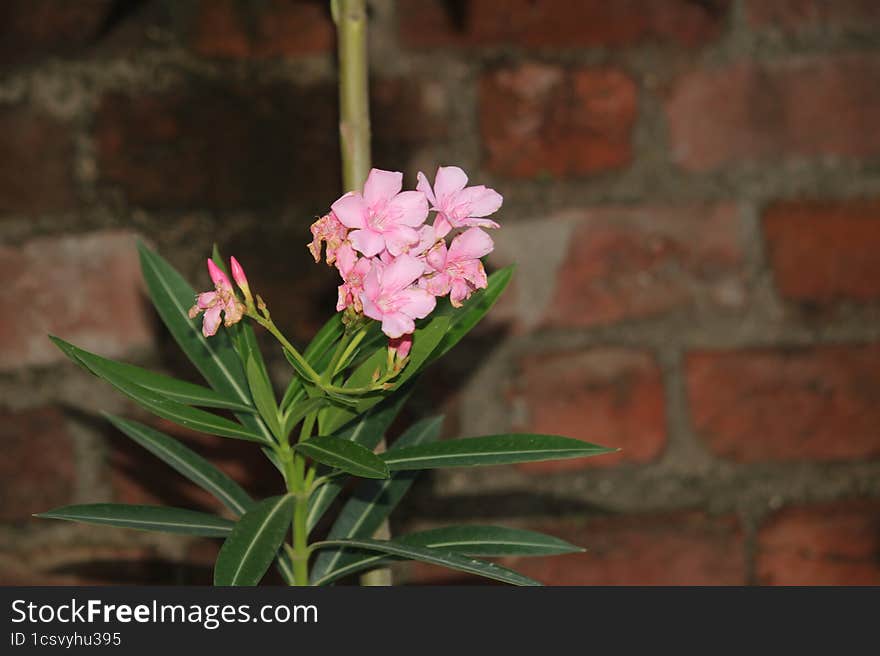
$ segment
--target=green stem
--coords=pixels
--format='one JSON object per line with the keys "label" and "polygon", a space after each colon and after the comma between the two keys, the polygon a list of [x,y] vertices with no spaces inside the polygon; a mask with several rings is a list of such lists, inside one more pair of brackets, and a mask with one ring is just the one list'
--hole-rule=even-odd
{"label": "green stem", "polygon": [[307,493],[300,493],[295,503],[293,522],[293,547],[291,555],[296,586],[307,586],[309,582],[309,573],[308,564],[309,554],[307,526],[308,503],[309,499]]}
{"label": "green stem", "polygon": [[368,84],[367,26],[366,0],[335,0],[334,15],[336,21],[338,40],[340,111],[340,134],[344,192],[361,189],[371,168],[370,145],[370,126]]}

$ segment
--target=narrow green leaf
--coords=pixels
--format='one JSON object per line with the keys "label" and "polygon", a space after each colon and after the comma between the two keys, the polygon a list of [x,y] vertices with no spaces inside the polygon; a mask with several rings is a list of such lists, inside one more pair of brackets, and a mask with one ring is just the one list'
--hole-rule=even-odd
{"label": "narrow green leaf", "polygon": [[305,399],[291,406],[288,410],[283,423],[283,429],[285,435],[289,434],[295,426],[309,414],[318,410],[325,406],[329,402],[325,397],[314,397],[316,398]]}
{"label": "narrow green leaf", "polygon": [[328,547],[346,547],[382,553],[442,566],[451,569],[465,572],[515,585],[526,586],[540,586],[540,583],[502,566],[468,558],[450,551],[439,550],[392,541],[358,538],[356,539],[346,539],[326,540],[312,544],[312,549],[320,549]]}
{"label": "narrow green leaf", "polygon": [[264,370],[253,356],[249,356],[246,365],[246,371],[248,383],[255,404],[261,416],[277,439],[282,439],[282,432],[278,409],[271,384]]}
{"label": "narrow green leaf", "polygon": [[377,478],[384,479],[389,477],[388,470],[383,461],[370,450],[354,442],[336,437],[330,436],[318,436],[297,444],[294,449],[320,463],[339,469],[353,475],[366,478]]}
{"label": "narrow green leaf", "polygon": [[450,320],[449,329],[435,350],[431,353],[429,362],[433,362],[446,353],[452,348],[486,315],[509,284],[515,270],[515,266],[508,266],[490,275],[486,289],[476,292],[458,309],[453,308],[449,304]]}
{"label": "narrow green leaf", "polygon": [[[188,311],[195,299],[195,291],[169,263],[140,242],[138,246],[142,272],[151,299],[160,317],[177,343],[212,387],[222,396],[235,399],[245,405],[252,406],[252,400],[246,385],[244,369],[225,329],[221,330],[209,340],[201,332],[199,319],[193,320],[188,317]],[[260,434],[266,442],[272,442],[271,432],[260,418],[250,413],[238,413],[237,418],[251,431]]]}
{"label": "narrow green leaf", "polygon": [[57,343],[63,343],[66,349],[74,350],[78,359],[84,363],[89,369],[111,384],[122,393],[157,415],[185,427],[215,435],[264,443],[267,443],[262,436],[236,423],[208,412],[181,404],[131,382],[126,378],[120,376],[114,371],[103,366],[102,359],[57,338],[52,339]]}
{"label": "narrow green leaf", "polygon": [[201,512],[184,509],[156,506],[104,503],[96,503],[61,507],[35,516],[43,518],[59,519],[92,524],[107,525],[124,528],[210,537],[221,537],[229,534],[234,523],[229,520]]}
{"label": "narrow green leaf", "polygon": [[[253,407],[222,396],[210,388],[180,380],[133,365],[114,361],[85,351],[57,337],[49,335],[54,344],[72,360],[94,375],[101,376],[104,370],[149,390],[156,392],[170,399],[187,405],[235,410],[245,412],[254,412]],[[97,370],[93,370],[78,354],[88,353],[91,362],[98,364]]]}
{"label": "narrow green leaf", "polygon": [[[468,525],[438,528],[413,533],[396,538],[396,542],[428,548],[446,550],[468,556],[498,557],[505,556],[539,556],[581,552],[585,550],[555,537],[531,531],[501,527]],[[340,561],[330,570],[312,577],[312,585],[326,585],[347,576],[382,565],[390,559],[385,555],[368,555],[363,552],[355,552],[346,559]],[[390,560],[400,560],[397,556]]]}
{"label": "narrow green leaf", "polygon": [[[368,480],[361,483],[343,507],[328,534],[328,539],[364,537],[372,537],[381,524],[390,514],[409,489],[419,472],[407,471],[397,473],[389,479],[381,481]],[[431,417],[422,420],[413,425],[396,440],[390,450],[435,441],[439,435],[443,417]],[[313,564],[311,575],[313,580],[322,578],[325,574],[344,566],[347,561],[358,557],[343,549],[321,552]]]}
{"label": "narrow green leaf", "polygon": [[[416,380],[412,380],[410,384],[396,392],[389,398],[339,429],[334,435],[342,439],[348,439],[371,450],[375,449],[409,397]],[[334,479],[322,486],[310,498],[307,519],[308,530],[312,531],[343,487],[345,481]]]}
{"label": "narrow green leaf", "polygon": [[252,586],[258,584],[273,561],[288,531],[290,525],[295,499],[291,494],[266,499],[258,503],[240,518],[223,544],[215,564],[214,584],[218,586]]}
{"label": "narrow green leaf", "polygon": [[431,529],[410,534],[397,539],[401,542],[418,546],[450,550],[470,556],[494,557],[509,556],[541,556],[583,552],[584,549],[559,538],[528,530],[494,526],[462,525]]}
{"label": "narrow green leaf", "polygon": [[106,418],[115,426],[126,435],[169,465],[179,473],[203,489],[207,491],[238,515],[242,514],[254,503],[249,495],[234,481],[208,461],[178,441],[162,433],[140,423],[111,415],[105,414]]}
{"label": "narrow green leaf", "polygon": [[497,465],[594,456],[617,451],[575,439],[552,435],[526,434],[507,434],[447,440],[435,443],[404,448],[380,455],[391,471],[410,469],[430,469],[434,468]]}

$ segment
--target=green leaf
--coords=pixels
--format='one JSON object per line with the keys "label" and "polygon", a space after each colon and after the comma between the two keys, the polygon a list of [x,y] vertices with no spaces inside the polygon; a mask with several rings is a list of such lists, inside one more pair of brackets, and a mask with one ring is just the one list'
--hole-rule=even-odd
{"label": "green leaf", "polygon": [[249,387],[256,406],[261,416],[277,439],[282,439],[282,432],[278,409],[271,384],[264,370],[253,356],[249,356],[246,365],[246,373]]}
{"label": "green leaf", "polygon": [[[417,532],[396,538],[399,543],[428,548],[446,550],[468,556],[498,557],[503,556],[538,556],[582,552],[583,549],[557,538],[531,531],[501,527],[468,525],[446,527]],[[325,585],[349,575],[379,566],[389,559],[384,555],[367,555],[363,552],[352,554],[330,570],[312,577],[312,585]]]}
{"label": "green leaf", "polygon": [[[415,380],[396,392],[382,403],[374,407],[337,431],[334,435],[342,439],[348,439],[371,450],[375,449],[409,397]],[[310,497],[307,519],[307,529],[311,532],[343,487],[344,481],[334,479],[322,486]]]}
{"label": "green leaf", "polygon": [[425,530],[399,538],[400,542],[413,545],[454,551],[469,556],[497,557],[504,556],[540,556],[584,552],[582,548],[555,537],[528,530],[494,526],[462,525]]}
{"label": "green leaf", "polygon": [[341,470],[353,475],[366,478],[377,478],[384,479],[389,477],[388,469],[380,458],[370,450],[354,442],[336,437],[330,436],[319,436],[299,443],[294,448],[299,452],[321,463]]}
{"label": "green leaf", "polygon": [[106,418],[115,426],[126,435],[169,465],[179,473],[211,494],[239,516],[243,513],[254,503],[249,495],[234,481],[201,456],[171,437],[137,422],[106,414]]}
{"label": "green leaf", "polygon": [[275,558],[290,526],[295,498],[291,494],[266,499],[258,503],[237,522],[219,552],[214,571],[214,586],[252,586],[258,584]]}
{"label": "green leaf", "polygon": [[324,397],[315,397],[298,402],[291,406],[288,410],[283,423],[283,430],[285,435],[288,435],[297,424],[310,413],[315,412],[325,406],[329,401]]}
{"label": "green leaf", "polygon": [[234,523],[229,520],[201,512],[184,509],[156,506],[104,503],[71,505],[34,515],[43,518],[58,519],[126,528],[209,537],[221,537],[229,534]]}
{"label": "green leaf", "polygon": [[411,469],[430,469],[434,468],[497,465],[594,456],[617,451],[572,438],[552,435],[526,434],[506,434],[455,439],[405,448],[385,453],[380,456],[386,463],[391,471]]}
{"label": "green leaf", "polygon": [[312,549],[320,549],[328,547],[347,547],[373,551],[442,566],[451,569],[465,572],[515,585],[526,586],[540,586],[540,583],[502,566],[468,558],[450,551],[438,550],[395,541],[375,540],[363,538],[347,539],[326,540],[312,544]]}
{"label": "green leaf", "polygon": [[265,443],[267,442],[262,436],[236,423],[208,412],[181,404],[131,382],[111,369],[105,368],[100,358],[57,338],[51,338],[57,343],[63,343],[65,348],[76,353],[76,357],[92,371],[115,387],[119,391],[157,415],[180,425],[214,435]]}
{"label": "green leaf", "polygon": [[[363,481],[357,488],[343,507],[328,534],[328,539],[364,537],[372,537],[406,493],[417,476],[417,471],[399,472],[389,479],[382,481]],[[413,425],[396,440],[390,450],[435,441],[439,435],[443,417],[432,417],[420,421]],[[342,549],[320,553],[312,568],[312,579],[319,579],[329,572],[344,566],[346,562],[358,557]]]}
{"label": "green leaf", "polygon": [[[171,265],[140,242],[138,246],[143,276],[151,299],[160,317],[177,343],[212,387],[222,396],[235,399],[247,406],[252,405],[243,367],[225,330],[221,330],[209,340],[201,332],[198,320],[188,318],[188,311],[195,299],[195,291]],[[236,417],[253,432],[258,433],[269,443],[272,439],[271,432],[261,419],[251,414],[241,414]]]}
{"label": "green leaf", "polygon": [[486,289],[477,292],[464,302],[461,308],[456,309],[449,305],[450,319],[449,329],[436,349],[431,353],[429,362],[433,362],[453,348],[490,310],[509,283],[515,270],[515,266],[508,266],[490,275]]}
{"label": "green leaf", "polygon": [[[210,388],[180,380],[136,366],[111,360],[83,350],[57,337],[50,335],[49,337],[58,348],[72,360],[93,374],[102,377],[102,372],[106,371],[168,398],[187,405],[235,410],[245,412],[254,412],[254,407],[221,396]],[[98,364],[96,370],[89,366],[79,354],[87,354],[91,362]]]}

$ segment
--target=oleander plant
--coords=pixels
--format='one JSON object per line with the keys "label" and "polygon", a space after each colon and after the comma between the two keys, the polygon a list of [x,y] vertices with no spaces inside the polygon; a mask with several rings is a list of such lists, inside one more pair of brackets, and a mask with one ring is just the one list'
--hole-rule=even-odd
{"label": "oleander plant", "polygon": [[[427,417],[408,427],[380,453],[376,451],[424,370],[451,350],[486,314],[512,278],[512,267],[487,275],[481,260],[494,248],[489,231],[500,228],[490,217],[502,206],[502,196],[486,186],[470,186],[462,168],[439,167],[432,185],[420,172],[416,190],[402,191],[402,173],[372,169],[361,191],[346,193],[311,228],[313,239],[308,248],[317,263],[323,260],[341,274],[336,312],[302,351],[289,341],[272,319],[267,300],[251,290],[243,267],[233,256],[227,268],[216,247],[206,266],[214,289],[197,294],[169,263],[144,245],[138,246],[146,289],[164,325],[207,382],[207,387],[92,354],[53,335],[52,340],[70,359],[155,415],[181,426],[214,436],[252,442],[278,470],[278,496],[257,500],[214,465],[176,439],[132,419],[105,415],[116,428],[226,506],[224,516],[173,507],[103,503],[68,506],[42,513],[39,517],[223,539],[213,571],[215,586],[257,585],[274,564],[288,585],[326,585],[401,559],[422,561],[516,585],[539,585],[536,581],[482,558],[562,554],[582,550],[560,539],[530,531],[496,526],[457,525],[376,540],[374,535],[410,487],[418,470],[495,465],[594,456],[613,450],[568,437],[536,434],[502,434],[439,440],[442,417]],[[290,381],[278,396],[255,338],[257,328],[273,335],[290,366]],[[321,536],[315,527],[331,508],[339,511]]]}

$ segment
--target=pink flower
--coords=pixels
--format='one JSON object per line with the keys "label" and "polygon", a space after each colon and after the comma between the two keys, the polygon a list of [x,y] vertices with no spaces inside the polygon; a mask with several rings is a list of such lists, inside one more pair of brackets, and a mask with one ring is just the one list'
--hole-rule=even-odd
{"label": "pink flower", "polygon": [[488,228],[499,228],[498,224],[491,220],[483,218],[495,212],[501,207],[503,200],[502,196],[492,189],[482,185],[478,186],[466,187],[468,177],[460,167],[451,166],[437,168],[433,190],[424,174],[419,171],[417,189],[425,194],[431,205],[438,213],[433,225],[438,238],[445,237],[452,229],[473,226]]}
{"label": "pink flower", "polygon": [[212,260],[208,258],[207,262],[209,274],[215,285],[215,291],[204,292],[197,295],[196,304],[190,309],[188,314],[191,319],[196,318],[200,312],[204,312],[202,332],[206,338],[217,333],[221,317],[221,310],[224,314],[224,325],[230,326],[241,320],[245,310],[243,304],[236,298],[231,282],[224,272],[217,267]]}
{"label": "pink flower", "polygon": [[336,264],[344,283],[338,287],[338,294],[337,311],[341,311],[350,306],[357,312],[362,312],[362,305],[360,295],[363,290],[364,279],[371,269],[371,260],[367,258],[359,258],[351,245],[346,242],[336,252]]}
{"label": "pink flower", "polygon": [[426,317],[436,307],[436,299],[425,290],[412,285],[422,274],[425,266],[417,259],[408,255],[401,255],[387,265],[376,260],[372,262],[371,270],[364,280],[364,290],[360,295],[365,315],[382,323],[382,330],[389,337],[396,339],[413,332],[415,328],[414,320]]}
{"label": "pink flower", "polygon": [[416,228],[423,224],[428,214],[427,201],[424,194],[418,191],[402,191],[402,173],[372,169],[366,181],[363,194],[356,192],[349,192],[332,204],[332,210],[343,225],[352,230],[348,237],[355,249],[368,257],[374,257],[386,249],[393,256],[399,255],[409,246],[419,242],[419,235]]}
{"label": "pink flower", "polygon": [[313,223],[310,228],[314,240],[308,244],[308,248],[312,254],[316,263],[320,261],[322,244],[326,243],[326,261],[328,265],[332,265],[336,258],[337,250],[346,239],[348,232],[347,228],[340,222],[334,213],[330,212]]}
{"label": "pink flower", "polygon": [[487,277],[480,258],[486,255],[493,250],[494,244],[488,234],[479,228],[473,226],[453,239],[448,249],[444,242],[440,242],[427,254],[426,262],[434,271],[420,280],[420,286],[435,296],[442,296],[449,293],[452,306],[459,307],[477,289],[484,289],[487,285]]}

